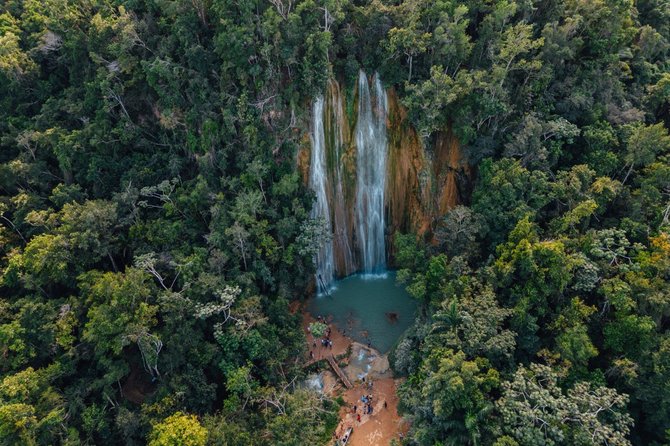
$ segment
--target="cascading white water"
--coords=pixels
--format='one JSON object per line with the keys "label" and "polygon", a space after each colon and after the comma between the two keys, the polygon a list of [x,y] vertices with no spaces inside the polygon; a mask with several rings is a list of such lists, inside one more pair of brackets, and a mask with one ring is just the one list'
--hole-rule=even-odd
{"label": "cascading white water", "polygon": [[[386,123],[388,108],[386,93],[377,74],[373,77],[371,86],[366,75],[361,70],[358,81],[358,93],[357,118],[354,133],[356,153],[355,157],[356,185],[346,183],[345,167],[349,156],[345,142],[346,115],[337,83],[330,84],[326,97],[320,96],[313,102],[311,138],[312,145],[309,175],[309,183],[316,196],[316,202],[312,210],[311,217],[323,222],[329,237],[323,241],[315,260],[316,268],[316,281],[319,293],[327,292],[337,275],[349,274],[357,268],[365,273],[374,275],[383,274],[386,268],[384,195],[385,189],[387,146]],[[355,203],[345,200],[345,189],[350,190],[355,186]],[[353,249],[358,249],[358,256],[354,255]]]}
{"label": "cascading white water", "polygon": [[358,118],[356,127],[357,167],[356,222],[358,243],[361,254],[361,265],[364,273],[375,274],[383,273],[386,265],[385,244],[384,192],[385,188],[387,149],[386,120],[388,106],[386,93],[377,74],[373,77],[374,87],[374,97],[371,93],[367,77],[364,72],[360,70],[358,82]]}
{"label": "cascading white water", "polygon": [[334,171],[335,175],[333,194],[334,199],[333,208],[334,249],[339,250],[343,262],[344,274],[352,273],[355,269],[354,255],[349,242],[351,238],[349,227],[347,223],[347,214],[346,203],[344,199],[344,178],[342,166],[342,159],[345,154],[344,140],[345,114],[341,95],[336,82],[329,86],[329,94],[330,108],[333,115],[331,122],[332,128],[328,130],[332,138],[332,144],[334,145],[335,161]]}
{"label": "cascading white water", "polygon": [[[323,117],[324,101],[323,97],[318,97],[313,103],[312,130],[311,140],[312,144],[309,185],[316,194],[316,202],[311,212],[311,217],[322,221],[326,226],[328,232],[332,235],[332,229],[328,199],[326,191],[328,182],[326,164],[324,122]],[[319,292],[327,292],[328,288],[334,279],[334,261],[332,237],[329,237],[322,245],[316,257],[316,280]]]}

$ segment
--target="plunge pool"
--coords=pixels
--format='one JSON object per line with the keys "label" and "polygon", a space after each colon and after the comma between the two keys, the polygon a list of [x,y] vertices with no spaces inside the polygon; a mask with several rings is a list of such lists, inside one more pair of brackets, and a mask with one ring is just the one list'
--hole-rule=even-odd
{"label": "plunge pool", "polygon": [[395,272],[390,271],[381,275],[373,275],[356,274],[336,282],[328,295],[319,295],[310,300],[307,309],[314,317],[323,316],[334,323],[340,330],[344,329],[346,335],[363,344],[369,344],[383,355],[387,353],[414,320],[417,306],[415,301],[405,290],[403,286],[396,285],[395,280],[396,276]]}

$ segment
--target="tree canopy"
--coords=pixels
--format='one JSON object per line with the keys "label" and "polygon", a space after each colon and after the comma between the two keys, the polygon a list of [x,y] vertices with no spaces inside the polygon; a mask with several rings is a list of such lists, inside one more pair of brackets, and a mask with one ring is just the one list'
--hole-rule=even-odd
{"label": "tree canopy", "polygon": [[668,0],[459,0],[191,0],[5,0],[0,8],[0,444],[296,445],[329,443],[337,418],[337,402],[295,385],[305,373],[297,359],[306,353],[300,315],[289,311],[289,304],[306,299],[313,285],[315,253],[323,236],[310,215],[315,197],[302,179],[296,155],[308,142],[310,103],[335,77],[352,93],[360,69],[376,72],[395,91],[428,159],[440,133],[453,133],[471,178],[457,205],[427,224],[425,234],[387,234],[398,279],[420,304],[420,316],[391,354],[395,374],[406,377],[399,390],[400,410],[412,424],[404,442],[413,445],[668,444],[670,437],[670,11]]}

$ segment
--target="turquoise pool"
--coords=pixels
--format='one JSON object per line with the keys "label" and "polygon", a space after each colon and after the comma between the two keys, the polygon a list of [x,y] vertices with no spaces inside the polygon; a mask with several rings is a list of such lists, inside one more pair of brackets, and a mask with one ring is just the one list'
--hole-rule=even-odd
{"label": "turquoise pool", "polygon": [[357,274],[336,282],[329,295],[320,295],[313,298],[308,305],[309,312],[315,317],[320,315],[332,320],[337,327],[345,330],[346,335],[363,344],[369,344],[382,353],[387,353],[402,334],[414,321],[417,306],[415,300],[408,295],[403,286],[395,285],[395,272],[388,272],[382,275],[373,276]]}

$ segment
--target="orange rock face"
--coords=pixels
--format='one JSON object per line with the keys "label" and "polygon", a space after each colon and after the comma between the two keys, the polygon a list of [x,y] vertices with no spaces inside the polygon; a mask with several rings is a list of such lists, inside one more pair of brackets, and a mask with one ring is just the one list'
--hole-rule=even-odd
{"label": "orange rock face", "polygon": [[297,167],[301,177],[304,185],[309,185],[309,177],[310,159],[311,151],[309,135],[305,134],[301,142],[300,148],[297,154]]}
{"label": "orange rock face", "polygon": [[441,132],[436,136],[435,155],[435,162],[433,163],[434,177],[438,185],[438,189],[436,194],[437,200],[437,216],[444,215],[447,211],[451,209],[461,202],[458,191],[457,176],[458,172],[464,172],[468,169],[462,158],[458,141],[449,128],[446,132]]}

